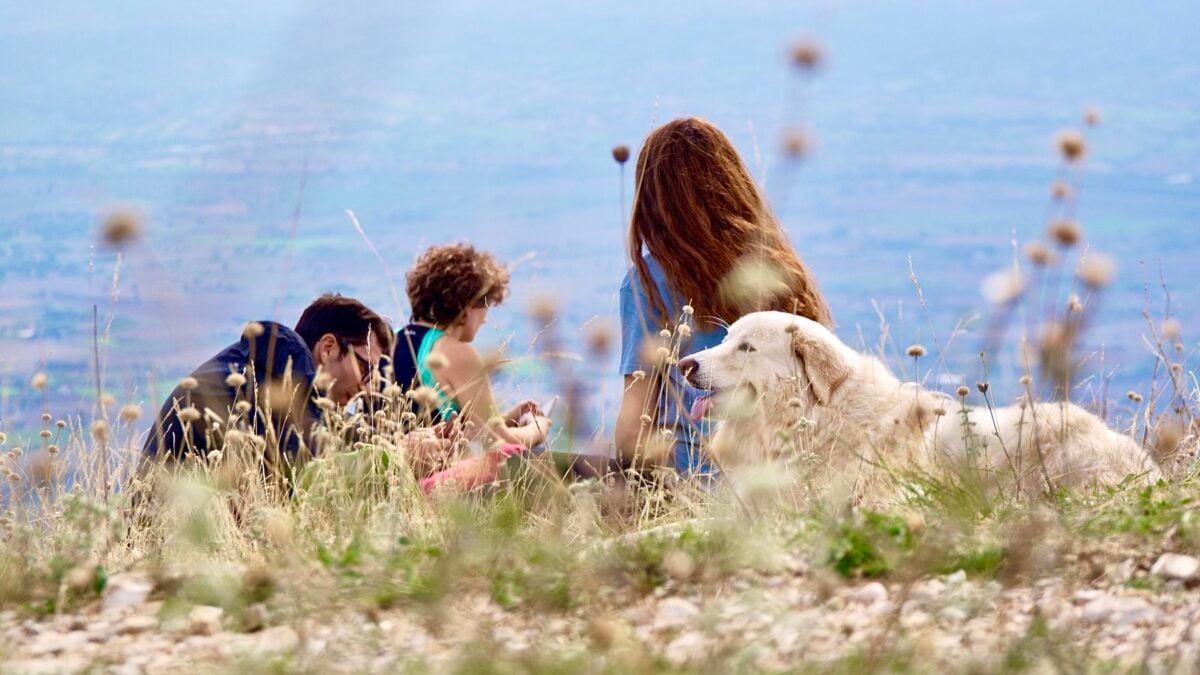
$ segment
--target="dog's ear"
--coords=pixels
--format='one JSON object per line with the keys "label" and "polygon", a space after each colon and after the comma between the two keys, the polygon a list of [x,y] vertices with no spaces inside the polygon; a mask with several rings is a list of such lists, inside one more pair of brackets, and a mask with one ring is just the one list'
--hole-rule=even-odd
{"label": "dog's ear", "polygon": [[788,328],[791,338],[792,348],[803,369],[809,383],[818,402],[823,405],[828,404],[832,395],[851,373],[851,365],[843,355],[832,348],[827,342],[804,331],[793,325]]}

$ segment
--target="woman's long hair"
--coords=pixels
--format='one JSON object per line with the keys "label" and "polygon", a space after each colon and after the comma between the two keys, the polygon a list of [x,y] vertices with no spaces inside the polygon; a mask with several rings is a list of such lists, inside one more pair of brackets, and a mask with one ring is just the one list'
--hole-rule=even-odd
{"label": "woman's long hair", "polygon": [[[645,141],[637,159],[634,203],[629,232],[629,252],[653,311],[664,324],[671,318],[642,257],[643,246],[664,269],[670,289],[694,307],[697,317],[710,326],[732,322],[750,311],[771,310],[788,311],[832,327],[832,316],[812,273],[794,250],[731,142],[716,126],[695,116],[673,120],[654,130]],[[748,293],[737,287],[754,286]]]}

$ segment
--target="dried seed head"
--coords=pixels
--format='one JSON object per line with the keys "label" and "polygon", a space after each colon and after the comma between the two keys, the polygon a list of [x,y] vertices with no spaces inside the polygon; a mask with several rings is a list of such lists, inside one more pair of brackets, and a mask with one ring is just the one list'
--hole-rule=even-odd
{"label": "dried seed head", "polygon": [[690,326],[686,324],[680,324],[677,328],[678,334],[683,337],[688,337],[692,334],[692,330]]}
{"label": "dried seed head", "polygon": [[102,407],[106,409],[115,406],[117,401],[114,395],[105,393],[100,398],[100,403]]}
{"label": "dried seed head", "polygon": [[547,325],[554,321],[559,312],[559,305],[558,301],[554,296],[547,294],[539,294],[532,297],[528,305],[528,312],[529,316],[541,325]]}
{"label": "dried seed head", "polygon": [[585,341],[590,352],[596,355],[602,356],[607,354],[611,350],[614,339],[614,331],[611,325],[605,321],[601,320],[597,320],[589,323],[585,331]]}
{"label": "dried seed head", "polygon": [[1081,299],[1076,293],[1070,293],[1067,299],[1066,307],[1069,312],[1074,313],[1078,313],[1083,311],[1083,304]]}
{"label": "dried seed head", "polygon": [[55,424],[56,428],[61,429],[65,428],[66,427],[66,423],[65,421],[60,419],[55,422]]}
{"label": "dried seed head", "polygon": [[261,322],[252,321],[247,323],[244,327],[242,333],[244,337],[252,340],[263,335],[265,331],[265,328]]}
{"label": "dried seed head", "polygon": [[674,438],[675,434],[674,430],[667,428],[661,428],[660,432],[662,436],[669,439]]}
{"label": "dried seed head", "polygon": [[1069,198],[1072,192],[1070,185],[1064,181],[1060,180],[1057,180],[1051,183],[1051,195],[1054,200],[1061,201]]}
{"label": "dried seed head", "polygon": [[688,304],[683,306],[682,309],[683,314],[687,316],[693,316],[695,311],[692,305]]}
{"label": "dried seed head", "polygon": [[122,248],[131,243],[139,237],[143,228],[143,215],[138,211],[130,207],[117,207],[105,215],[100,227],[100,235],[103,242],[111,247]]}
{"label": "dried seed head", "polygon": [[184,423],[188,423],[195,422],[201,419],[202,416],[199,410],[194,407],[189,406],[179,411],[178,418]]}
{"label": "dried seed head", "polygon": [[7,436],[4,432],[0,432],[0,445],[4,445],[7,441]]}
{"label": "dried seed head", "polygon": [[1088,126],[1094,127],[1100,124],[1102,120],[1102,112],[1097,106],[1090,106],[1084,109],[1083,118]]}
{"label": "dried seed head", "polygon": [[239,373],[231,373],[226,377],[225,381],[227,385],[235,389],[239,388],[245,385],[247,380],[243,374]]}
{"label": "dried seed head", "polygon": [[995,305],[1006,305],[1016,302],[1025,291],[1025,279],[1018,271],[1010,269],[1005,269],[985,277],[981,286],[981,292],[984,298]]}
{"label": "dried seed head", "polygon": [[669,329],[665,328],[659,331],[659,336],[663,338],[669,338],[672,336],[672,332]]}
{"label": "dried seed head", "polygon": [[109,435],[109,426],[106,420],[101,419],[94,422],[91,428],[91,433],[94,439],[99,442],[103,442],[107,440]]}
{"label": "dried seed head", "polygon": [[1182,364],[1178,363],[1173,363],[1171,366],[1171,370],[1173,374],[1178,374],[1182,372]]}
{"label": "dried seed head", "polygon": [[322,369],[315,375],[313,382],[313,388],[320,392],[327,392],[334,382],[334,378],[326,371]]}
{"label": "dried seed head", "polygon": [[431,352],[426,359],[426,364],[429,369],[434,370],[442,370],[450,366],[450,360],[443,354],[439,352]]}
{"label": "dried seed head", "polygon": [[977,382],[976,388],[981,394],[985,394],[989,391],[990,386],[988,382]]}
{"label": "dried seed head", "polygon": [[1048,247],[1040,242],[1031,242],[1025,246],[1026,257],[1035,265],[1042,267],[1053,265],[1056,261],[1056,257],[1053,251]]}
{"label": "dried seed head", "polygon": [[1070,247],[1079,243],[1083,237],[1082,229],[1075,221],[1067,219],[1060,219],[1051,223],[1048,228],[1048,233],[1051,238],[1061,246],[1066,247]]}
{"label": "dried seed head", "polygon": [[316,405],[322,410],[329,412],[336,410],[337,404],[332,400],[326,397],[318,397],[315,401]]}
{"label": "dried seed head", "polygon": [[403,388],[396,384],[391,384],[386,386],[383,393],[387,397],[394,400],[399,398],[403,393]]}
{"label": "dried seed head", "polygon": [[1176,318],[1169,318],[1164,320],[1161,327],[1161,332],[1164,338],[1171,341],[1178,341],[1181,337],[1181,324]]}
{"label": "dried seed head", "polygon": [[791,397],[787,402],[787,406],[794,408],[798,408],[803,407],[804,403],[800,398],[796,397]]}
{"label": "dried seed head", "polygon": [[40,433],[40,438],[44,440],[48,440],[53,434],[49,430],[43,429]]}
{"label": "dried seed head", "polygon": [[52,420],[52,416],[50,413],[46,412],[41,415],[41,419],[44,423],[48,423]]}
{"label": "dried seed head", "polygon": [[1055,140],[1057,148],[1064,159],[1068,162],[1075,162],[1080,160],[1085,156],[1087,149],[1086,142],[1082,134],[1074,130],[1063,130],[1057,135]]}
{"label": "dried seed head", "polygon": [[198,381],[195,377],[189,376],[184,378],[180,381],[179,386],[182,390],[187,391],[195,390],[199,385]]}
{"label": "dried seed head", "polygon": [[653,418],[647,414],[640,415],[641,424],[648,425],[653,423]]}
{"label": "dried seed head", "polygon": [[1128,399],[1136,403],[1140,403],[1143,399],[1142,395],[1135,391],[1130,390],[1132,391],[1128,391],[1126,395]]}
{"label": "dried seed head", "polygon": [[60,450],[59,446],[55,444],[51,444],[47,446],[46,451],[49,455],[53,456],[57,454]]}
{"label": "dried seed head", "polygon": [[1111,256],[1095,253],[1090,253],[1080,266],[1078,273],[1079,277],[1085,284],[1093,289],[1100,289],[1110,284],[1115,277],[1117,266],[1115,261]]}
{"label": "dried seed head", "polygon": [[629,146],[622,144],[612,147],[612,158],[619,164],[623,164],[630,158],[630,150]]}
{"label": "dried seed head", "polygon": [[920,358],[926,355],[927,351],[925,347],[919,344],[912,344],[906,350],[907,356],[916,359]]}
{"label": "dried seed head", "polygon": [[1018,379],[1019,383],[1023,386],[1027,386],[1031,384],[1031,377],[1028,375],[1023,375]]}
{"label": "dried seed head", "polygon": [[241,400],[236,403],[234,407],[236,413],[243,415],[249,413],[252,407],[249,401]]}
{"label": "dried seed head", "polygon": [[46,389],[49,382],[48,375],[43,372],[37,372],[30,378],[30,386],[37,391],[42,391]]}
{"label": "dried seed head", "polygon": [[497,415],[492,417],[487,420],[487,425],[493,429],[497,429],[506,427],[506,421],[501,415]]}
{"label": "dried seed head", "polygon": [[805,71],[812,71],[818,68],[821,64],[823,60],[823,51],[820,45],[813,40],[805,38],[797,41],[792,44],[789,50],[790,59],[793,65],[798,68]]}
{"label": "dried seed head", "polygon": [[634,381],[638,381],[643,379],[647,376],[644,370],[639,369],[634,371],[631,375]]}
{"label": "dried seed head", "polygon": [[810,137],[804,130],[797,128],[793,128],[786,131],[783,136],[782,145],[785,154],[788,158],[795,159],[801,159],[810,153],[812,146],[812,142]]}
{"label": "dried seed head", "polygon": [[408,393],[409,398],[415,403],[423,408],[431,410],[435,409],[438,405],[439,401],[439,396],[437,390],[432,387],[423,385],[410,390]]}
{"label": "dried seed head", "polygon": [[970,391],[968,387],[964,385],[961,385],[957,388],[956,393],[959,398],[965,398],[969,395]]}

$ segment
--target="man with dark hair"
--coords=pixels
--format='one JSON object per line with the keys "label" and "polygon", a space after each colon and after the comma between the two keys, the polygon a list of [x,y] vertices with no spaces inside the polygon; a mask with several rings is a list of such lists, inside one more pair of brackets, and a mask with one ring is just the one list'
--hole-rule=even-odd
{"label": "man with dark hair", "polygon": [[210,447],[222,447],[221,439],[231,429],[252,432],[267,441],[266,452],[294,456],[302,446],[308,446],[311,426],[321,417],[317,397],[321,395],[338,405],[345,405],[368,386],[382,356],[390,354],[392,332],[386,321],[359,301],[336,294],[323,294],[304,310],[294,330],[272,321],[248,323],[240,340],[208,360],[181,381],[166,400],[142,449],[149,458],[166,454],[176,459],[192,452],[205,455]]}

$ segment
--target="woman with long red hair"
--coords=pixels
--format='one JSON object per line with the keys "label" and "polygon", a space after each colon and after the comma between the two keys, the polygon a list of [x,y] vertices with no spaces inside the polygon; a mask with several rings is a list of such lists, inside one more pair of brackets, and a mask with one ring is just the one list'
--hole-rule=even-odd
{"label": "woman with long red hair", "polygon": [[689,414],[698,392],[686,384],[672,362],[674,358],[710,347],[723,340],[726,326],[750,311],[778,310],[791,312],[831,326],[831,313],[812,274],[790,243],[730,140],[707,120],[691,117],[673,120],[651,132],[637,157],[634,204],[628,234],[628,251],[632,265],[621,286],[622,355],[621,370],[626,384],[614,434],[619,459],[628,464],[656,454],[652,449],[665,447],[668,456],[662,460],[685,473],[707,469],[699,449],[702,433]]}

